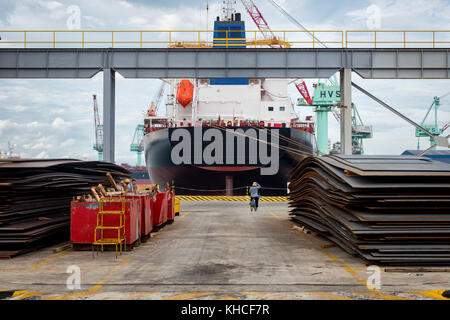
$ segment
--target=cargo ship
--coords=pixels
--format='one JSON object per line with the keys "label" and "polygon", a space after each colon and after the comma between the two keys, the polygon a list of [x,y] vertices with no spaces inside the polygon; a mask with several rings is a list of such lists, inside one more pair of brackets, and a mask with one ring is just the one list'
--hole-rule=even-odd
{"label": "cargo ship", "polygon": [[[171,85],[166,101],[166,115],[159,116],[149,113],[145,119],[145,133],[144,138],[145,160],[151,182],[164,186],[167,182],[173,183],[177,194],[216,195],[245,195],[247,186],[256,181],[263,187],[261,195],[287,195],[288,174],[301,156],[298,152],[287,151],[286,147],[310,153],[313,147],[314,137],[314,122],[311,115],[303,119],[296,113],[293,103],[288,95],[288,86],[296,79],[198,78],[196,79],[161,79]],[[239,13],[232,13],[214,22],[213,47],[246,48],[245,24]]]}
{"label": "cargo ship", "polygon": [[146,186],[151,184],[149,177],[149,174],[147,168],[143,166],[132,166],[126,163],[122,163],[121,166],[131,172],[131,178],[136,180],[136,183],[139,185]]}

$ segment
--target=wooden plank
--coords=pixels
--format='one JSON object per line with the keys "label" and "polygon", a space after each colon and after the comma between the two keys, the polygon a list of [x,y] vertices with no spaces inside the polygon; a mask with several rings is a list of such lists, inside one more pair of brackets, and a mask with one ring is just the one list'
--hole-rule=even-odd
{"label": "wooden plank", "polygon": [[58,247],[53,249],[53,253],[57,253],[67,250],[72,249],[72,244],[70,243],[64,243],[64,244]]}

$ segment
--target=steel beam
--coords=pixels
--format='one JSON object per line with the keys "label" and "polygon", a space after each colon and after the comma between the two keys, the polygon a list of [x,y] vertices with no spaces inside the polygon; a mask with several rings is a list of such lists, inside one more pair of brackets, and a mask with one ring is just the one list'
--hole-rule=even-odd
{"label": "steel beam", "polygon": [[103,70],[103,139],[104,161],[115,163],[115,72],[112,68],[108,68]]}
{"label": "steel beam", "polygon": [[[341,49],[319,48],[314,49],[300,48],[281,49],[265,48],[152,48],[138,49],[134,48],[60,49],[0,49],[0,79],[34,79],[91,78],[104,69],[104,146],[105,160],[114,162],[115,71],[127,78],[209,78],[215,77],[224,78],[328,78],[339,70],[344,69],[344,83],[351,82],[349,74],[353,70],[363,78],[370,79],[450,79],[450,49]],[[343,105],[347,105],[342,126],[345,130],[341,134],[342,146],[345,154],[351,153],[351,129],[349,138],[349,127],[351,128],[351,94],[349,89],[344,89]]]}
{"label": "steel beam", "polygon": [[345,155],[352,155],[352,84],[351,77],[352,69],[345,68],[340,71],[341,107],[340,135],[341,145],[341,153]]}
{"label": "steel beam", "polygon": [[190,48],[100,48],[98,49],[0,49],[0,78],[90,78],[105,68],[110,67],[126,78],[209,78],[213,77],[228,78],[327,78],[342,68],[350,68],[365,79],[450,79],[450,49],[341,49],[319,48],[314,49],[300,48],[280,49],[266,48],[212,48],[208,49]]}

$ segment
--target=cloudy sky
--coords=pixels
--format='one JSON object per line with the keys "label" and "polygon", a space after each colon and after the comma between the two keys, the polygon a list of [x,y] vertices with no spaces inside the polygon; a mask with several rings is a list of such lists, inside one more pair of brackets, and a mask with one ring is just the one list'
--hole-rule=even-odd
{"label": "cloudy sky", "polygon": [[[27,158],[66,157],[85,159],[96,159],[96,153],[92,148],[94,141],[92,94],[98,94],[100,108],[102,105],[102,73],[89,80],[0,80],[0,150],[6,152],[9,140],[15,147],[15,153]],[[0,30],[66,30],[77,21],[73,19],[74,8],[80,11],[80,29],[86,30],[204,30],[211,27],[213,18],[221,13],[221,1],[209,0],[210,24],[206,25],[206,0],[185,1],[179,0],[51,0],[0,0]],[[366,30],[370,28],[389,30],[450,30],[450,2],[446,0],[366,0],[362,1],[346,0],[275,0],[310,30]],[[134,164],[137,156],[129,150],[135,126],[143,120],[143,112],[147,109],[159,86],[159,80],[126,80],[120,77],[116,83],[116,135],[116,162]],[[440,96],[450,91],[450,80],[364,80],[355,75],[354,81],[381,98],[415,121],[420,122],[434,96]],[[365,123],[374,126],[374,138],[365,142],[366,154],[398,154],[407,149],[415,149],[417,145],[413,127],[388,112],[361,94],[354,92],[354,100]],[[254,0],[274,30],[297,30],[295,26],[271,6],[267,0]],[[450,121],[450,95],[442,103],[439,115],[441,125]],[[330,114],[330,138],[333,142],[339,139],[338,124]],[[256,30],[239,0],[236,5],[246,21],[248,30]],[[313,114],[311,108],[298,108],[302,116]],[[289,89],[293,100],[297,99],[298,94],[293,87]],[[312,83],[317,80],[307,80],[312,94]],[[420,145],[426,146],[428,142],[424,138]],[[380,19],[373,19],[378,11]]]}

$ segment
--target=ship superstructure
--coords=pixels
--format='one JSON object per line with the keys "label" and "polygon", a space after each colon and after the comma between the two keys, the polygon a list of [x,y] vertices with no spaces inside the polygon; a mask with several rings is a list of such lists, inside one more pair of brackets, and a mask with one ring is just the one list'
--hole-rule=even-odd
{"label": "ship superstructure", "polygon": [[[285,151],[289,148],[297,149],[307,153],[312,151],[314,123],[311,117],[300,119],[288,94],[288,85],[296,79],[227,78],[213,77],[193,79],[162,79],[171,85],[166,105],[166,115],[160,116],[149,113],[145,121],[145,131],[144,142],[146,163],[152,183],[164,184],[173,180],[178,193],[204,193],[208,191],[215,194],[243,194],[245,186],[257,181],[263,186],[271,186],[270,194],[282,194],[286,193],[287,174],[298,159],[298,153]],[[217,17],[214,26],[213,47],[241,48],[246,46],[245,29],[245,22],[241,20],[241,15],[228,8],[223,18]]]}

